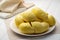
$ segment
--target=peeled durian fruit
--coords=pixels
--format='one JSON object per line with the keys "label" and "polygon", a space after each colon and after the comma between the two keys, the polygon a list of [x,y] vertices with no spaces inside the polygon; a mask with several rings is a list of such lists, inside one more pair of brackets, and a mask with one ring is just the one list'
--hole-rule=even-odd
{"label": "peeled durian fruit", "polygon": [[29,22],[38,21],[42,21],[36,17],[31,11],[25,11],[25,12],[21,14],[25,21]]}
{"label": "peeled durian fruit", "polygon": [[54,17],[52,15],[48,15],[48,21],[47,21],[51,27],[52,26],[55,25],[56,22]]}
{"label": "peeled durian fruit", "polygon": [[49,28],[49,27],[55,25],[56,22],[54,17],[51,15],[49,15],[45,12],[40,9],[40,8],[35,7],[30,10],[28,10],[22,13],[17,15],[15,18],[15,23],[18,28],[19,29],[21,33],[30,34],[36,33],[34,34],[42,33],[50,29]]}
{"label": "peeled durian fruit", "polygon": [[17,15],[15,18],[15,23],[17,27],[22,23],[24,22],[22,16],[21,15]]}
{"label": "peeled durian fruit", "polygon": [[43,29],[42,33],[44,31],[47,31],[49,28],[49,24],[47,22],[42,22],[41,24]]}
{"label": "peeled durian fruit", "polygon": [[32,26],[34,30],[34,33],[42,33],[48,30],[49,28],[49,24],[45,22],[39,23],[41,22],[31,22]]}
{"label": "peeled durian fruit", "polygon": [[30,24],[28,23],[22,23],[19,25],[19,29],[21,33],[30,34],[34,33],[34,31]]}
{"label": "peeled durian fruit", "polygon": [[43,19],[41,20],[46,21],[48,18],[48,14],[39,8],[38,7],[34,7],[34,9],[33,7],[31,11],[37,16],[35,17],[38,17],[39,19]]}

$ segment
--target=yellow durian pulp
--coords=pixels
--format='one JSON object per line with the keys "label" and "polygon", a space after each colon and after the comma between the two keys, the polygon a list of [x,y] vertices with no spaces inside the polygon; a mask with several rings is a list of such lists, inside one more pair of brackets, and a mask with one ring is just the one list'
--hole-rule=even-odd
{"label": "yellow durian pulp", "polygon": [[34,9],[33,7],[31,11],[37,16],[35,17],[38,17],[39,19],[43,19],[41,20],[46,21],[48,18],[48,14],[39,8],[38,7],[34,7]]}
{"label": "yellow durian pulp", "polygon": [[41,25],[42,25],[43,31],[40,32],[44,32],[48,30],[49,28],[49,24],[46,22],[42,22]]}
{"label": "yellow durian pulp", "polygon": [[27,11],[21,14],[25,21],[31,22],[36,21],[42,21],[36,17],[31,11]]}
{"label": "yellow durian pulp", "polygon": [[48,15],[48,21],[47,21],[51,27],[52,26],[55,25],[56,22],[54,17],[52,15]]}
{"label": "yellow durian pulp", "polygon": [[15,18],[15,23],[17,27],[22,23],[24,22],[22,16],[21,15],[17,15]]}
{"label": "yellow durian pulp", "polygon": [[34,7],[30,10],[28,10],[23,12],[15,17],[15,23],[18,28],[19,29],[21,33],[30,34],[34,34],[35,32],[35,34],[39,33],[43,33],[47,31],[48,29],[49,31],[50,26],[56,25],[55,24],[56,22],[54,17],[53,16],[48,14],[39,8],[38,7]]}
{"label": "yellow durian pulp", "polygon": [[32,26],[34,30],[34,33],[42,33],[48,30],[49,28],[49,24],[48,23],[44,23],[36,22],[31,22]]}
{"label": "yellow durian pulp", "polygon": [[34,31],[30,24],[28,23],[21,23],[19,26],[19,28],[20,32],[28,34],[30,34],[34,33]]}

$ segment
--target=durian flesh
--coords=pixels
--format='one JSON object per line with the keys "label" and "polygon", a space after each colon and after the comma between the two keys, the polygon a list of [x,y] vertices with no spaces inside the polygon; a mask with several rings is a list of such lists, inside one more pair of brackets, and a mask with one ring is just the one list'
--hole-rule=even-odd
{"label": "durian flesh", "polygon": [[36,21],[42,21],[36,17],[31,11],[25,11],[25,12],[21,14],[25,21],[31,22]]}
{"label": "durian flesh", "polygon": [[[31,22],[31,25],[29,23],[23,23],[19,25],[19,30],[20,30],[20,32],[22,32],[22,33],[26,33],[26,34],[33,34],[33,33],[42,33],[48,30],[49,29],[49,26],[48,23],[44,22],[41,23],[40,22]],[[31,26],[32,25],[32,26]]]}
{"label": "durian flesh", "polygon": [[51,26],[55,25],[56,21],[55,23],[55,18],[51,15],[48,14],[39,8],[35,7],[34,8],[30,9],[32,10],[26,11],[20,14],[15,17],[15,22],[17,26],[20,31],[20,32],[28,34],[38,33],[42,33],[48,30],[49,30],[49,26]]}
{"label": "durian flesh", "polygon": [[15,23],[17,27],[22,23],[24,22],[22,16],[21,15],[17,15],[15,19]]}
{"label": "durian flesh", "polygon": [[46,21],[48,18],[48,14],[39,8],[38,7],[34,7],[34,9],[33,7],[31,11],[35,14],[33,15],[37,15],[35,16],[38,17],[38,18],[44,20],[42,21]]}
{"label": "durian flesh", "polygon": [[34,31],[30,24],[28,23],[23,23],[19,25],[19,28],[20,32],[27,34],[31,34],[35,32]]}
{"label": "durian flesh", "polygon": [[34,33],[42,33],[48,30],[49,28],[49,24],[45,22],[39,23],[41,22],[32,22],[32,26],[34,30]]}
{"label": "durian flesh", "polygon": [[52,26],[55,25],[56,22],[54,17],[52,15],[48,15],[48,21],[47,21],[51,27]]}

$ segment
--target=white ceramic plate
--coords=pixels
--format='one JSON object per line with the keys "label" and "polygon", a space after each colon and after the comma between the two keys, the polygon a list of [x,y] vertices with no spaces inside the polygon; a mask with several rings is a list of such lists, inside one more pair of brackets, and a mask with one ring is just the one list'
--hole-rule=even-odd
{"label": "white ceramic plate", "polygon": [[[34,35],[28,34],[24,34],[20,32],[14,23],[14,19],[13,17],[11,21],[10,19],[10,27],[12,30],[13,31],[17,33],[18,34],[26,36],[41,36],[47,34],[51,32],[55,29],[55,26],[49,28],[49,30],[41,34],[35,34],[37,35],[33,34]],[[12,22],[12,20],[13,20],[13,21]]]}

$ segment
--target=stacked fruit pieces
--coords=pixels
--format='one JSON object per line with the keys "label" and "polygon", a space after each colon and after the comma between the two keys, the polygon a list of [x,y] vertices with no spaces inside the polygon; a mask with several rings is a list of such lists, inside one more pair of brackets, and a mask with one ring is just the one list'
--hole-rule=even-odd
{"label": "stacked fruit pieces", "polygon": [[48,29],[49,31],[49,28],[55,25],[55,18],[51,15],[50,15],[39,8],[38,7],[34,7],[30,10],[28,10],[22,13],[18,14],[15,18],[15,23],[18,28],[20,31],[21,32],[27,34],[31,34],[36,33],[34,34],[38,33],[42,33],[47,31]]}

